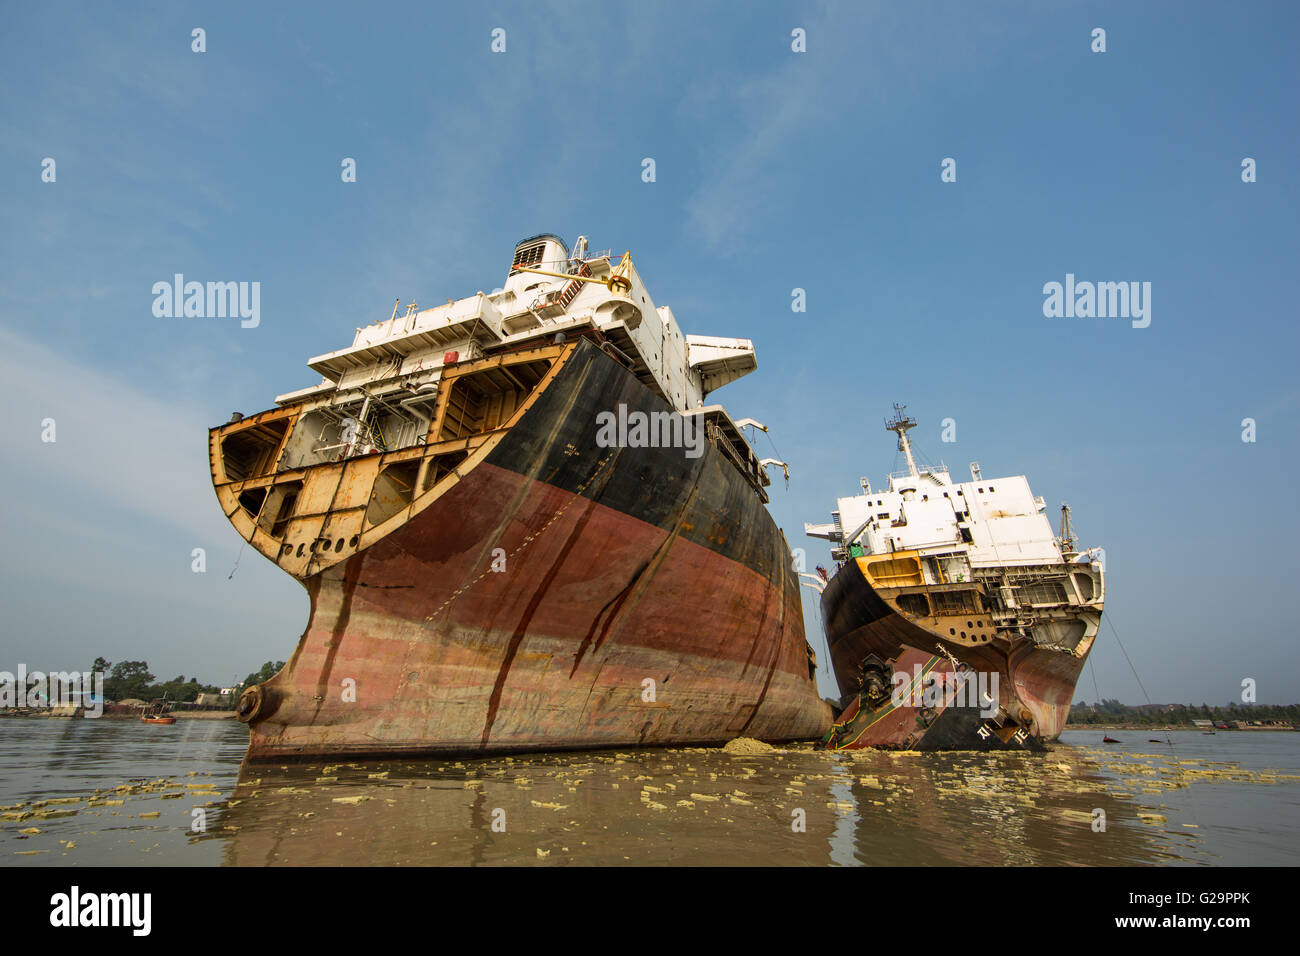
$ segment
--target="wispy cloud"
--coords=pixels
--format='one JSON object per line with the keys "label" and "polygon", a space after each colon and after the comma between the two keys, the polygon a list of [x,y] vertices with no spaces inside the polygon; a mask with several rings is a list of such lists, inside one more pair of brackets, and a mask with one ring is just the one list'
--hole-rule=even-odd
{"label": "wispy cloud", "polygon": [[[94,524],[97,509],[132,515],[192,532],[202,540],[228,539],[231,533],[211,491],[206,445],[207,415],[199,406],[153,397],[137,386],[71,360],[7,329],[0,328],[0,375],[8,385],[7,411],[0,428],[0,465],[6,476],[6,493],[11,497],[29,492],[47,508],[51,502],[48,489],[63,489],[63,518],[71,511]],[[43,420],[54,419],[56,442],[41,442]]]}

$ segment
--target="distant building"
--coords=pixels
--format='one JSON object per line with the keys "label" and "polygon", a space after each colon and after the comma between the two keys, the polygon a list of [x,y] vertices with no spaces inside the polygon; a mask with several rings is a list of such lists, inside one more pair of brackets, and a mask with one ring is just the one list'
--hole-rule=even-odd
{"label": "distant building", "polygon": [[1192,722],[1195,726],[1208,729],[1213,727],[1213,721],[1205,719],[1194,719]]}

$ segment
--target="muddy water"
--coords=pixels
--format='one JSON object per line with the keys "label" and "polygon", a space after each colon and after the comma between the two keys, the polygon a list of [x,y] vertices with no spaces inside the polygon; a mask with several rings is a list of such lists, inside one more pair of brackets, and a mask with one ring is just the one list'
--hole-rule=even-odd
{"label": "muddy water", "polygon": [[1300,860],[1298,734],[1171,735],[1166,745],[1133,740],[1103,748],[1099,734],[1072,734],[1049,754],[823,753],[803,745],[747,757],[709,748],[537,755],[454,761],[359,761],[239,767],[246,734],[234,723],[183,721],[166,728],[121,721],[4,720],[0,729],[0,859],[10,865],[573,865],[820,865],[1250,863],[1293,865]]}

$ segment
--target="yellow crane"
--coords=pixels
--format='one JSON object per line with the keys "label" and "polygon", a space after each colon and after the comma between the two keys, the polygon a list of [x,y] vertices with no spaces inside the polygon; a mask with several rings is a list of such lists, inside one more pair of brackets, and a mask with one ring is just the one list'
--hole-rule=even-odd
{"label": "yellow crane", "polygon": [[612,294],[625,296],[630,293],[632,286],[628,273],[631,264],[630,251],[626,251],[618,266],[606,278],[559,273],[518,265],[512,267],[512,272],[526,272],[573,281],[598,283],[606,286]]}

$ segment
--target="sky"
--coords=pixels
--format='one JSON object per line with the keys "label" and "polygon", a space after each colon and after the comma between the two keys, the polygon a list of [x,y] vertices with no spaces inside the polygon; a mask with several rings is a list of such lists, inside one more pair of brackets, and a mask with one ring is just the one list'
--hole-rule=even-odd
{"label": "sky", "polygon": [[[1102,632],[1074,699],[1227,704],[1252,680],[1261,704],[1300,701],[1293,560],[1300,522],[1289,480],[1300,452],[1295,281],[1300,250],[1297,112],[1300,7],[1290,3],[746,3],[560,3],[7,5],[0,42],[0,380],[7,384],[0,434],[5,546],[0,552],[0,669],[87,670],[94,658],[146,660],[160,680],[181,674],[224,685],[291,653],[309,613],[304,588],[242,542],[220,513],[207,471],[207,429],[319,380],[305,360],[350,344],[356,327],[388,318],[395,298],[429,305],[501,286],[516,241],[544,231],[632,254],[657,306],[669,305],[687,333],[751,338],[760,368],[711,397],[769,426],[756,450],[790,463],[789,489],[777,474],[770,509],[792,545],[829,565],[828,545],[802,536],[865,476],[878,485],[901,464],[883,421],[897,400],[918,420],[917,450],[963,477],[971,460],[988,476],[1025,474],[1053,514],[1068,500],[1082,544],[1106,549],[1109,593]],[[179,273],[192,280],[260,282],[260,320],[155,317],[152,285]],[[1150,283],[1150,319],[1046,316],[1045,284],[1075,281]],[[804,590],[804,620],[832,694],[815,594]]]}

